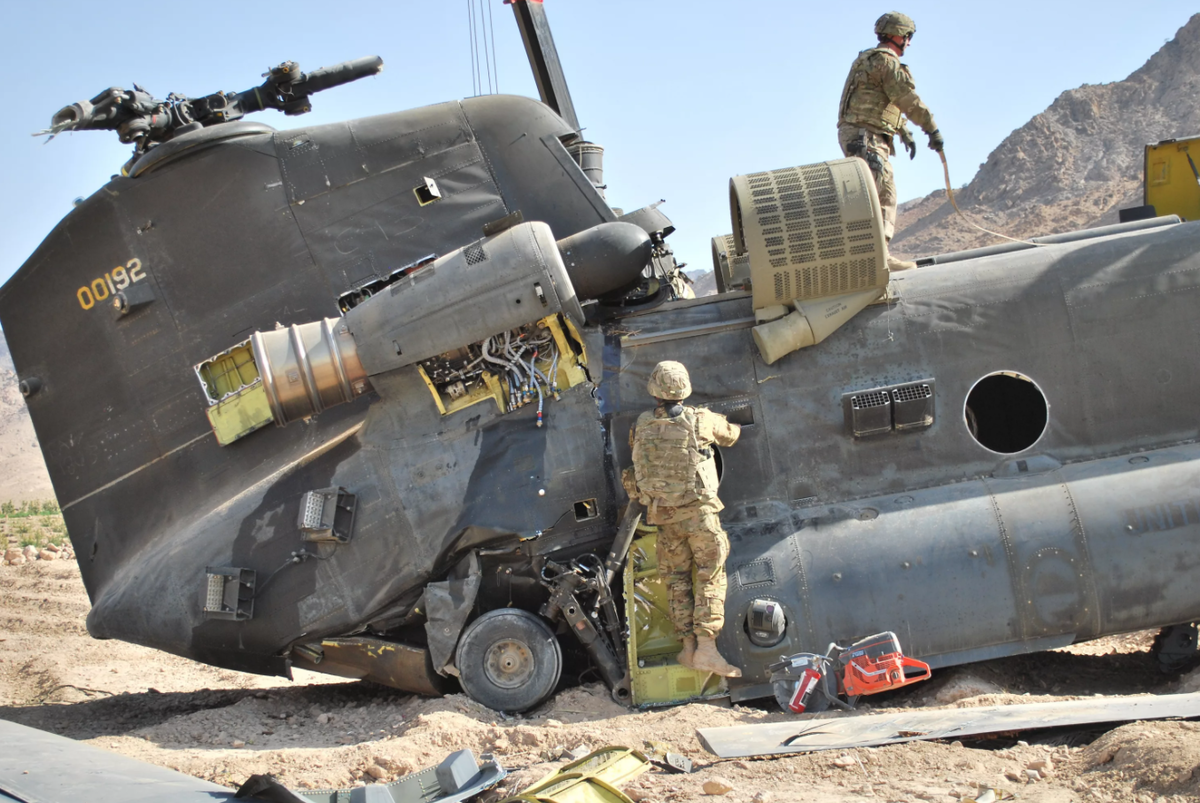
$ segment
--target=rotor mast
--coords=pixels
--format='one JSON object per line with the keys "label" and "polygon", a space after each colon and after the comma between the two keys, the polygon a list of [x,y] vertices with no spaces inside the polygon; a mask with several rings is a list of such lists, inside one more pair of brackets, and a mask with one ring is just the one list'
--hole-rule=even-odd
{"label": "rotor mast", "polygon": [[542,0],[503,0],[512,6],[542,102],[552,109],[578,133],[580,128],[551,32]]}

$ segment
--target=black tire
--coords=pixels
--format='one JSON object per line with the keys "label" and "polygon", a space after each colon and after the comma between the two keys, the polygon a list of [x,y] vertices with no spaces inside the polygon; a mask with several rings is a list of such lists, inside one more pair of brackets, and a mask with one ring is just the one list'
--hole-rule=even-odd
{"label": "black tire", "polygon": [[472,622],[462,634],[457,647],[455,661],[462,687],[472,699],[494,710],[517,713],[525,711],[545,701],[556,688],[562,669],[562,655],[560,646],[551,628],[538,617],[524,610],[510,608],[489,611]]}

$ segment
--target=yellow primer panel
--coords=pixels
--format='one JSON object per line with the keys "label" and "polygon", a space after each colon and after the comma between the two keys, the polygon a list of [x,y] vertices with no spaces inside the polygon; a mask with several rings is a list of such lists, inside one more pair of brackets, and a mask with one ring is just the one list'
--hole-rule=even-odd
{"label": "yellow primer panel", "polygon": [[656,549],[657,528],[640,525],[625,565],[625,586],[626,614],[629,625],[629,657],[632,682],[632,703],[639,708],[721,696],[726,694],[724,679],[714,674],[692,670],[677,664],[676,657],[681,647],[669,618],[666,588],[657,572]]}
{"label": "yellow primer panel", "polygon": [[220,400],[229,394],[250,385],[260,378],[260,372],[254,360],[253,353],[248,340],[237,346],[196,367],[210,399]]}
{"label": "yellow primer panel", "polygon": [[225,446],[243,437],[273,421],[273,416],[260,378],[252,384],[242,388],[218,403],[207,408],[206,412],[219,444]]}
{"label": "yellow primer panel", "polygon": [[1200,136],[1166,141],[1153,145],[1146,145],[1145,155],[1144,203],[1155,206],[1157,216],[1175,214],[1186,220],[1200,220],[1200,178],[1196,177],[1200,170]]}

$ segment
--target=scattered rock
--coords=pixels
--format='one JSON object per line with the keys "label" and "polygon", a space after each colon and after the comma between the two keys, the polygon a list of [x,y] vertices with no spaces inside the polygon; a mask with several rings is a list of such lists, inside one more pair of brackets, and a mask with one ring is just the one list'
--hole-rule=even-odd
{"label": "scattered rock", "polygon": [[390,775],[388,770],[378,764],[372,764],[365,769],[366,774],[377,780],[386,780]]}
{"label": "scattered rock", "polygon": [[22,551],[16,548],[10,548],[5,551],[4,558],[5,562],[11,565],[20,565],[25,563],[26,559]]}
{"label": "scattered rock", "polygon": [[704,782],[702,787],[705,795],[716,796],[721,796],[733,791],[733,787],[730,781],[719,776],[714,776]]}
{"label": "scattered rock", "polygon": [[46,549],[39,549],[37,555],[40,560],[47,561],[55,560],[57,558],[57,554]]}
{"label": "scattered rock", "polygon": [[1032,761],[1027,765],[1027,769],[1038,770],[1043,776],[1053,773],[1054,767],[1052,760],[1048,758],[1044,759],[1039,759]]}
{"label": "scattered rock", "polygon": [[234,748],[242,748],[246,746],[246,742],[242,740],[233,740],[230,745]]}
{"label": "scattered rock", "polygon": [[752,797],[752,803],[772,803],[774,796],[771,792],[764,790],[760,790]]}
{"label": "scattered rock", "polygon": [[847,754],[843,754],[832,761],[833,766],[844,769],[856,766],[858,762],[855,758]]}
{"label": "scattered rock", "polygon": [[38,551],[36,547],[29,545],[22,550],[26,559],[30,561],[36,560],[38,556]]}
{"label": "scattered rock", "polygon": [[323,713],[318,715],[316,719],[317,723],[322,725],[327,724],[331,721],[331,715],[327,713]]}
{"label": "scattered rock", "polygon": [[1028,782],[1035,782],[1039,781],[1043,778],[1037,769],[1027,769],[1023,771]]}
{"label": "scattered rock", "polygon": [[412,766],[406,762],[397,760],[383,756],[377,756],[373,758],[376,765],[385,769],[390,773],[396,776],[406,775],[413,771]]}

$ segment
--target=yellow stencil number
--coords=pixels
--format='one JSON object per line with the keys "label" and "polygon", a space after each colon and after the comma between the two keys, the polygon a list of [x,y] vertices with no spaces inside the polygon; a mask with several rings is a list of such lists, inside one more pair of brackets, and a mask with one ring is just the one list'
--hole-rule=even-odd
{"label": "yellow stencil number", "polygon": [[77,290],[77,298],[82,309],[88,310],[94,307],[97,302],[102,302],[118,292],[146,278],[142,264],[139,259],[133,258],[123,266],[119,266],[86,284]]}

